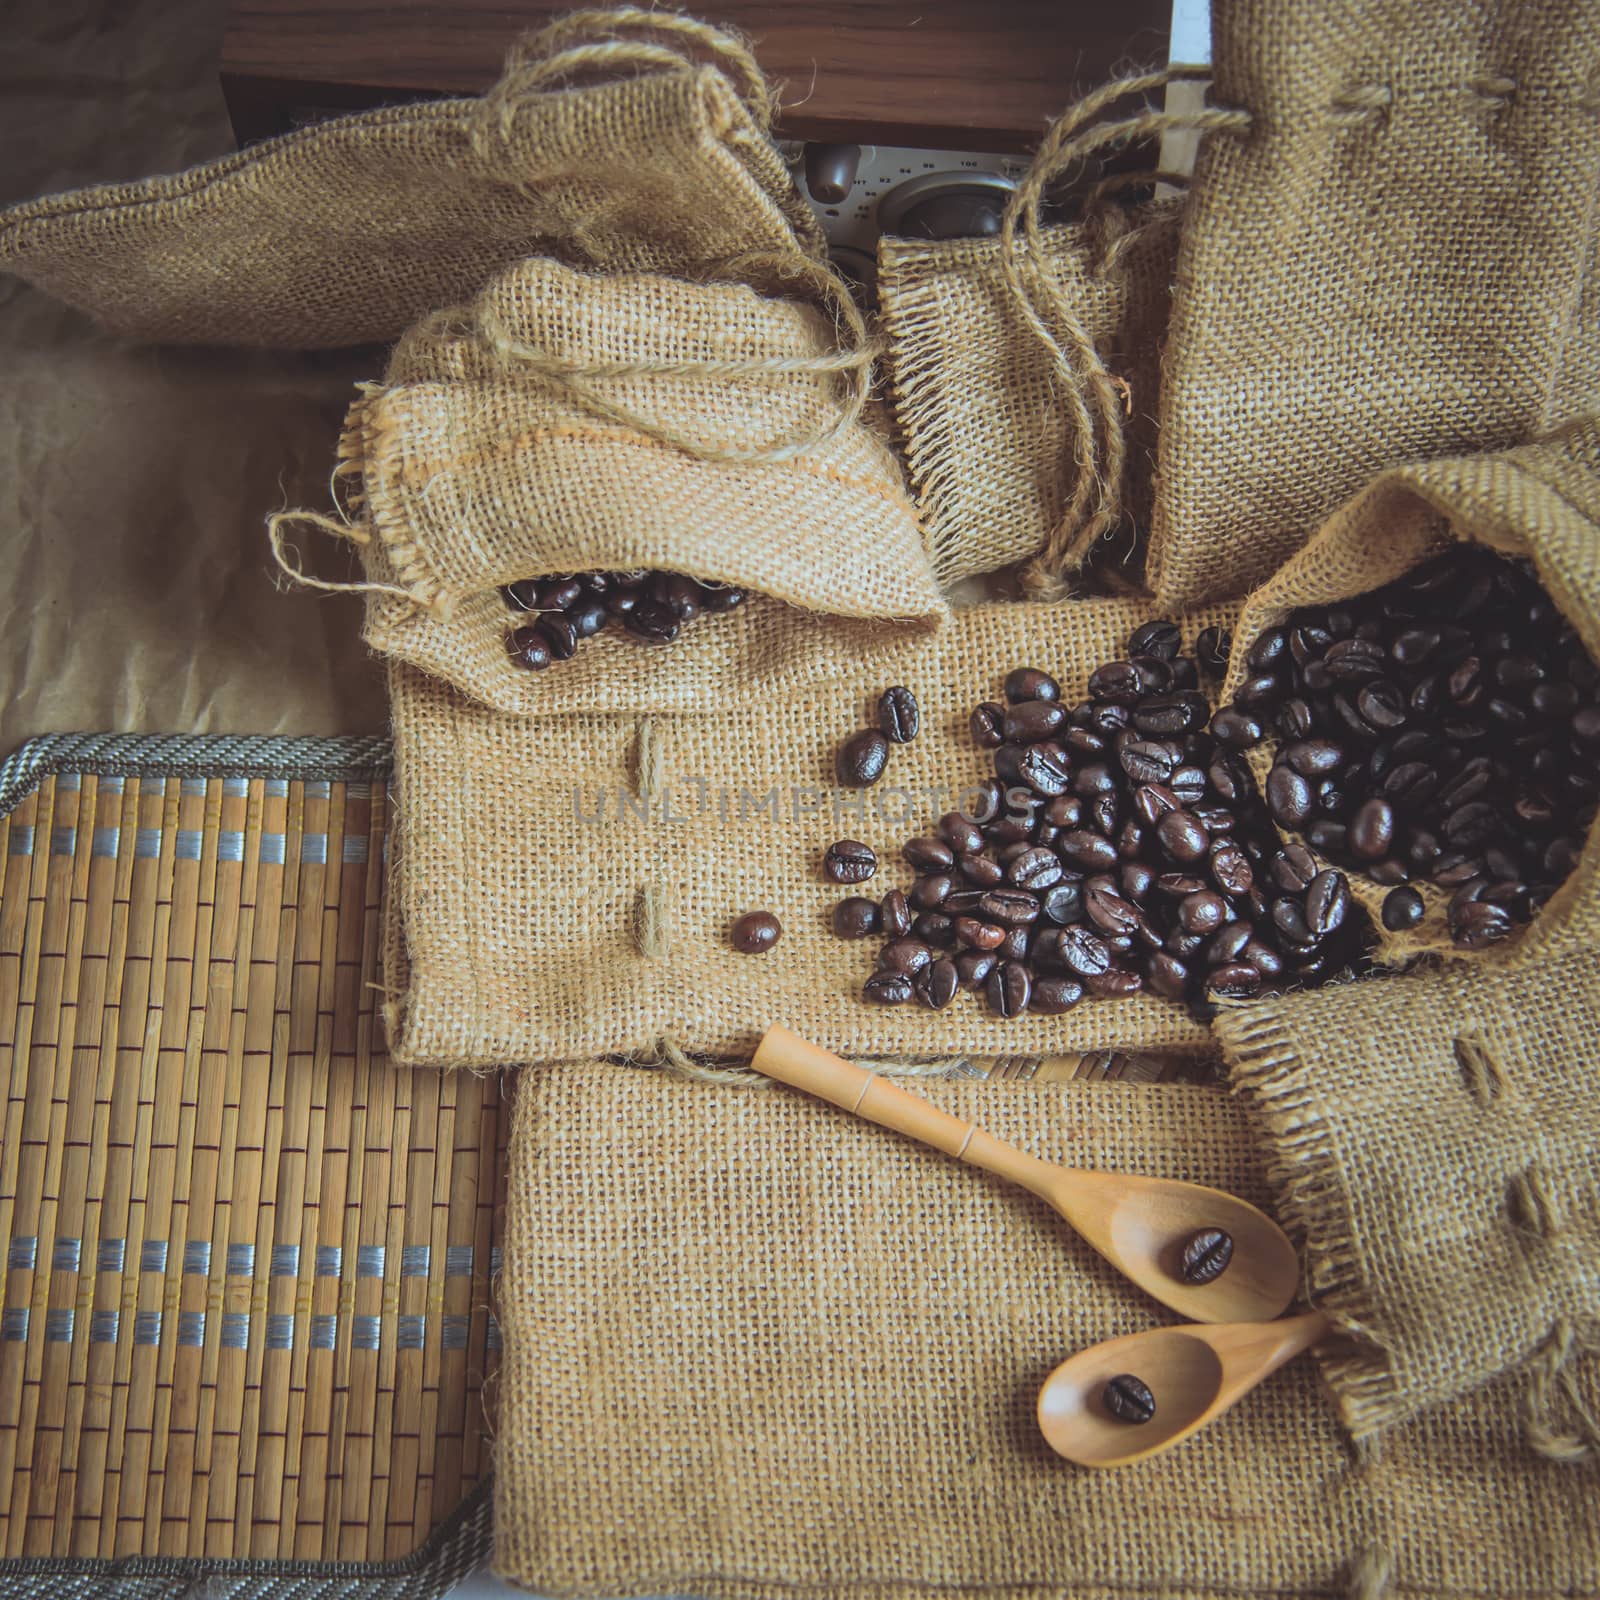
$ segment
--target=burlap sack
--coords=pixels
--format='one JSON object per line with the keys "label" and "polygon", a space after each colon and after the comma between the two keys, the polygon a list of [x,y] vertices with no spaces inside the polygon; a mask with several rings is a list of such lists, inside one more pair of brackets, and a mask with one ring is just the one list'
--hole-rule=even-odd
{"label": "burlap sack", "polygon": [[770,139],[770,94],[748,50],[731,36],[678,17],[626,8],[575,14],[514,51],[503,80],[482,100],[456,100],[381,110],[312,127],[173,177],[46,197],[0,214],[0,264],[133,338],[167,342],[299,346],[347,345],[393,338],[421,316],[469,297],[497,271],[532,254],[598,269],[698,273],[750,250],[817,253],[821,234]]}
{"label": "burlap sack", "polygon": [[[886,237],[880,241],[878,293],[891,353],[896,424],[920,504],[935,571],[944,583],[1018,563],[1040,552],[1068,509],[1076,468],[1062,386],[1077,383],[1059,372],[1049,350],[1026,324],[1002,270],[999,239],[928,242]],[[1182,202],[1169,201],[1103,211],[1095,220],[1043,229],[1044,251],[1058,289],[1118,380],[1126,386],[1126,509],[1134,530],[1148,528],[1155,453],[1154,416]],[[1128,576],[1137,578],[1142,545],[1131,532],[1106,559]]]}
{"label": "burlap sack", "polygon": [[1217,1027],[1236,1079],[1261,1113],[1283,1215],[1305,1245],[1309,1293],[1351,1337],[1327,1351],[1324,1367],[1347,1425],[1359,1439],[1479,1386],[1509,1369],[1531,1364],[1532,1439],[1556,1459],[1600,1455],[1596,1413],[1560,1421],[1549,1405],[1573,1380],[1573,1352],[1600,1350],[1600,1201],[1595,1182],[1600,1123],[1592,1067],[1600,993],[1600,956],[1586,937],[1487,968],[1450,967],[1276,1000],[1222,1014]]}
{"label": "burlap sack", "polygon": [[1314,0],[1219,0],[1213,11],[1215,99],[1249,114],[1249,132],[1215,134],[1201,149],[1180,249],[1160,416],[1159,475],[1150,550],[1151,586],[1165,609],[1244,591],[1267,577],[1329,513],[1379,471],[1409,461],[1506,447],[1600,407],[1600,315],[1596,315],[1596,189],[1600,182],[1600,10],[1585,0],[1490,0],[1471,6],[1418,7],[1409,0],[1357,0],[1331,7]]}
{"label": "burlap sack", "polygon": [[[524,1074],[515,1109],[500,1315],[506,1338],[496,1462],[497,1570],[551,1596],[990,1596],[1111,1600],[1121,1597],[1553,1597],[1595,1593],[1600,1577],[1594,1466],[1559,1466],[1529,1448],[1514,1379],[1396,1428],[1373,1457],[1353,1456],[1309,1360],[1292,1364],[1216,1424],[1167,1454],[1125,1470],[1080,1470],[1047,1451],[1033,1416],[1040,1381],[1068,1353],[1165,1318],[1029,1195],[785,1089],[730,1091],[627,1067]],[[1263,1200],[1257,1157],[1236,1101],[1206,1088],[1057,1086],[1043,1090],[978,1084],[927,1087],[929,1097],[1044,1158],[1206,1181]],[[1591,1359],[1570,1369],[1578,1402],[1600,1406],[1600,1371]]]}
{"label": "burlap sack", "polygon": [[[1148,608],[1132,600],[986,605],[963,609],[943,625],[851,619],[836,588],[824,615],[765,599],[692,626],[664,653],[622,639],[590,641],[574,660],[537,675],[538,711],[517,716],[401,658],[390,669],[401,823],[389,898],[391,1053],[407,1063],[490,1065],[652,1049],[663,1036],[689,1051],[746,1056],[765,1026],[776,1019],[836,1050],[877,1054],[1163,1048],[1203,1051],[1209,1034],[1181,1007],[1149,995],[1083,1003],[1065,1016],[998,1019],[968,995],[942,1012],[871,1007],[859,995],[872,964],[870,942],[842,942],[831,933],[831,907],[846,892],[820,878],[821,855],[840,836],[868,841],[884,862],[871,891],[912,882],[898,852],[992,768],[967,731],[969,713],[1014,665],[1035,664],[1056,673],[1068,700],[1082,698],[1089,671],[1117,655]],[[887,777],[867,792],[836,788],[834,754],[844,738],[870,723],[878,695],[891,684],[907,684],[921,700],[922,730],[915,742],[893,748]],[[761,957],[737,954],[727,941],[730,922],[754,908],[776,912],[786,929],[778,947]],[[1211,612],[1184,620],[1186,642],[1229,613]],[[754,561],[774,540],[753,541]]]}
{"label": "burlap sack", "polygon": [[[1222,693],[1229,700],[1246,674],[1243,646],[1298,606],[1330,603],[1382,586],[1458,541],[1475,541],[1510,556],[1530,558],[1542,584],[1575,627],[1592,657],[1600,658],[1600,420],[1579,421],[1538,443],[1496,454],[1418,464],[1383,474],[1328,521],[1311,542],[1248,599],[1238,621],[1236,649]],[[1387,890],[1351,873],[1351,890],[1370,910],[1379,936],[1378,960],[1399,966],[1421,955],[1486,962],[1506,961],[1522,945],[1531,959],[1542,949],[1594,944],[1600,937],[1600,836],[1592,830],[1581,863],[1524,934],[1482,951],[1465,951],[1451,942],[1446,924],[1448,893],[1419,881],[1427,909],[1422,923],[1400,933],[1385,932],[1376,916]],[[1259,776],[1264,778],[1275,743],[1270,737],[1252,755]]]}

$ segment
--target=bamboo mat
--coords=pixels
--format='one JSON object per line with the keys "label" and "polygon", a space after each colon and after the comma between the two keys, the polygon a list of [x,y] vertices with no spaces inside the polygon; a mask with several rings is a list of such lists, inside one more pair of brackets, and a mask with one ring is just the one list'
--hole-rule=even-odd
{"label": "bamboo mat", "polygon": [[[0,1353],[0,1577],[32,1575],[40,1593],[67,1593],[66,1572],[154,1571],[200,1557],[219,1569],[390,1574],[404,1594],[436,1592],[482,1553],[490,1447],[485,1405],[500,1342],[489,1299],[497,1258],[503,1129],[498,1079],[388,1069],[375,1009],[387,795],[382,778],[214,775],[373,767],[383,753],[372,741],[36,740],[23,764],[76,767],[39,778],[0,821],[0,1248],[6,1251]],[[29,788],[33,774],[8,763],[0,789]]]}

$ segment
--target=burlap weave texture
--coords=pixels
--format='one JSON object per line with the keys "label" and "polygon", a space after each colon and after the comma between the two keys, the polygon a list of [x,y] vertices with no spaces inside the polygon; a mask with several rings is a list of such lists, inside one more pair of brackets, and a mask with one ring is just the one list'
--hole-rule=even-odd
{"label": "burlap weave texture", "polygon": [[[564,664],[540,675],[545,710],[521,717],[497,710],[401,661],[391,667],[401,828],[391,887],[391,1050],[406,1063],[492,1065],[648,1049],[664,1034],[688,1049],[743,1056],[774,1019],[836,1050],[883,1054],[1157,1047],[1203,1050],[1208,1034],[1182,1007],[1150,996],[1085,1002],[1065,1016],[999,1019],[966,994],[945,1011],[873,1008],[859,996],[876,946],[834,937],[830,909],[847,892],[820,878],[821,855],[840,836],[868,841],[884,864],[862,893],[911,884],[898,851],[992,769],[966,727],[972,706],[994,696],[1011,666],[1038,665],[1057,674],[1067,700],[1081,699],[1090,670],[1119,655],[1148,608],[1130,600],[965,607],[939,628],[811,615],[769,600],[753,600],[737,613],[697,624],[666,654],[617,640],[602,676],[563,684]],[[921,700],[923,729],[914,743],[893,747],[887,776],[868,792],[838,789],[832,764],[840,742],[872,721],[877,698],[889,684],[907,684]],[[737,954],[727,941],[730,922],[755,908],[776,912],[786,928],[780,945],[761,957]],[[1222,610],[1184,619],[1188,645],[1200,626],[1230,617]]]}
{"label": "burlap weave texture", "polygon": [[[1395,1429],[1371,1460],[1352,1456],[1310,1362],[1298,1362],[1179,1449],[1124,1471],[1073,1468],[1046,1450],[1033,1417],[1038,1384],[1069,1352],[1163,1318],[1031,1196],[785,1089],[731,1091],[628,1068],[595,1067],[524,1074],[516,1101],[501,1312],[506,1338],[497,1463],[497,1569],[544,1595],[611,1596],[687,1593],[723,1597],[978,1594],[1013,1597],[1560,1596],[1593,1592],[1600,1577],[1592,1472],[1543,1461],[1522,1439],[1519,1386],[1506,1382]],[[930,1085],[918,1091],[1043,1158],[1194,1179],[1264,1200],[1256,1154],[1237,1102],[1217,1091],[1177,1087]],[[1581,1364],[1580,1398],[1600,1400],[1595,1364]]]}
{"label": "burlap weave texture", "polygon": [[[1022,561],[1039,551],[1063,513],[1075,469],[1052,355],[1023,322],[1006,283],[995,238],[926,242],[885,236],[879,247],[879,297],[891,348],[896,419],[922,510],[934,569],[945,583]],[[1169,201],[1105,210],[1094,220],[1044,229],[1046,259],[1063,295],[1111,371],[1127,385],[1127,508],[1136,530],[1148,527],[1155,451],[1154,422],[1182,203]],[[1105,557],[1124,577],[1138,578],[1138,551],[1126,541]]]}
{"label": "burlap weave texture", "polygon": [[[456,100],[381,110],[314,126],[175,176],[45,197],[0,215],[0,264],[129,336],[149,341],[315,347],[389,340],[427,313],[466,299],[503,267],[530,255],[548,255],[600,270],[695,273],[751,249],[790,252],[817,247],[816,228],[766,130],[764,95],[696,52],[696,40],[679,30],[651,43],[657,53],[643,66],[614,48],[615,68],[574,58],[575,49],[608,50],[642,30],[594,20],[551,40],[547,57],[514,58],[502,83],[483,100]],[[570,60],[589,80],[578,94],[548,63]]]}
{"label": "burlap weave texture", "polygon": [[1407,0],[1357,0],[1333,6],[1277,0],[1220,0],[1214,10],[1214,99],[1250,112],[1249,131],[1216,135],[1201,148],[1178,258],[1159,440],[1159,476],[1150,549],[1151,586],[1164,608],[1242,592],[1266,578],[1335,508],[1378,472],[1405,462],[1512,446],[1597,407],[1600,397],[1600,320],[1593,313],[1600,155],[1600,11],[1585,0],[1494,0],[1422,10]]}

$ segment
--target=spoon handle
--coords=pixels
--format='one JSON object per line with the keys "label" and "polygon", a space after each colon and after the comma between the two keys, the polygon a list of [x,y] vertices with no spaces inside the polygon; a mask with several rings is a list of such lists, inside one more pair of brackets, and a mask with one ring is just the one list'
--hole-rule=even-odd
{"label": "spoon handle", "polygon": [[876,1124],[898,1131],[956,1158],[991,1171],[1042,1194],[1050,1180],[1060,1178],[1060,1170],[955,1117],[926,1100],[909,1093],[877,1074],[832,1054],[778,1025],[767,1030],[751,1061],[755,1070],[812,1094]]}

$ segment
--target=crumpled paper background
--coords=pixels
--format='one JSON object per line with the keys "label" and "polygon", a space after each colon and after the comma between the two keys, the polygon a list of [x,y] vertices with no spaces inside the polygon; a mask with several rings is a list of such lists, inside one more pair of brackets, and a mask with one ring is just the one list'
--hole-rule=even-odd
{"label": "crumpled paper background", "polygon": [[[284,589],[266,547],[264,517],[284,505],[324,507],[340,421],[355,381],[382,371],[380,350],[313,353],[137,347],[98,332],[87,318],[0,274],[0,754],[36,733],[109,731],[332,734],[383,730],[387,717],[380,673],[359,639],[360,601]],[[217,78],[226,0],[10,0],[0,72],[0,201],[9,204],[46,192],[179,170],[235,147]],[[357,570],[346,554],[306,551],[309,562],[326,577]]]}

